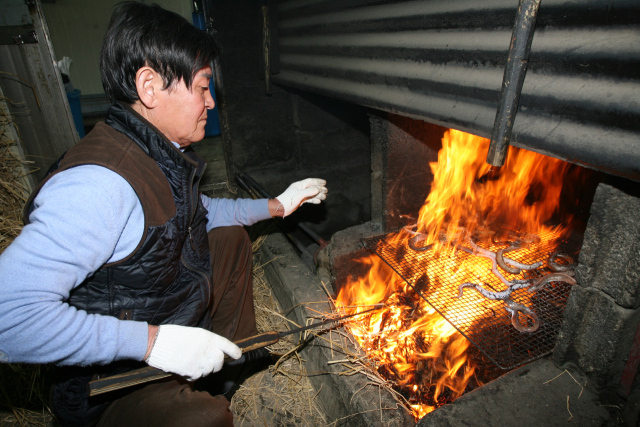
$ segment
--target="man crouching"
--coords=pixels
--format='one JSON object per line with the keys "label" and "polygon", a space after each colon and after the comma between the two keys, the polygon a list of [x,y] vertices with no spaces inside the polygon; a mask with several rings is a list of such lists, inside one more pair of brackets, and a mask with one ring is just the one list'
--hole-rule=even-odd
{"label": "man crouching", "polygon": [[[105,119],[58,161],[26,202],[24,230],[0,257],[0,361],[60,364],[52,394],[53,409],[62,424],[70,426],[225,426],[234,424],[226,397],[217,394],[226,391],[209,380],[206,390],[198,391],[192,381],[222,369],[225,356],[241,359],[241,350],[232,342],[257,334],[251,284],[251,244],[242,226],[275,216],[287,216],[303,203],[318,203],[326,197],[325,181],[311,178],[293,184],[275,200],[213,199],[199,193],[198,186],[206,165],[188,146],[203,138],[208,110],[215,106],[208,86],[218,51],[213,39],[178,15],[153,5],[127,1],[115,7],[101,52],[100,65],[103,84],[112,105]],[[178,375],[169,379],[89,399],[88,381],[138,368],[146,364]]]}

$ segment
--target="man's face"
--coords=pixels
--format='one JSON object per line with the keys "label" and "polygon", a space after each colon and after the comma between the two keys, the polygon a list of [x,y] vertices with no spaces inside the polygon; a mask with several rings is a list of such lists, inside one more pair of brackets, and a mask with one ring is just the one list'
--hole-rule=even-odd
{"label": "man's face", "polygon": [[183,147],[203,139],[205,132],[204,128],[207,120],[207,110],[214,108],[215,104],[209,89],[209,84],[212,74],[212,69],[208,66],[198,71],[193,80],[191,88],[187,88],[183,79],[158,94],[158,107],[153,111],[154,118],[153,122],[167,138]]}

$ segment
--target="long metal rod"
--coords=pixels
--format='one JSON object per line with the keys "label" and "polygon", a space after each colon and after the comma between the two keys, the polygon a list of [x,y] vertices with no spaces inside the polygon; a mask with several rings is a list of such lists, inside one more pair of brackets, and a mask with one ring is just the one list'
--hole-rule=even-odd
{"label": "long metal rod", "polygon": [[278,332],[280,338],[293,334],[306,331],[307,330],[320,327],[321,326],[326,325],[353,317],[373,311],[384,307],[384,303],[372,304],[372,308],[366,310],[339,317],[334,319],[330,319],[317,323],[297,328],[287,331],[282,332]]}
{"label": "long metal rod", "polygon": [[503,78],[499,104],[493,128],[487,161],[490,165],[500,167],[504,165],[508,148],[510,144],[512,130],[519,103],[520,96],[527,69],[528,61],[540,0],[520,0],[519,6],[512,35],[508,58]]}
{"label": "long metal rod", "polygon": [[[94,396],[100,394],[168,377],[174,374],[155,368],[149,366],[120,374],[88,382],[89,396]],[[234,342],[245,353],[260,348],[277,343],[282,337],[339,322],[349,318],[367,313],[384,307],[384,304],[374,304],[370,309],[313,324],[287,331],[280,332],[276,331],[267,332]]]}

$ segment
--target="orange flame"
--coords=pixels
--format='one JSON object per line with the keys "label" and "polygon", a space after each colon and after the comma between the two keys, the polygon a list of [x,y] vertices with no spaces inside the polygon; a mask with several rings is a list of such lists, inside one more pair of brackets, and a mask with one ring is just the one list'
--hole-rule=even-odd
{"label": "orange flame", "polygon": [[[487,260],[476,258],[461,263],[454,257],[446,258],[447,247],[453,253],[455,243],[461,243],[463,234],[483,230],[493,231],[509,229],[535,234],[549,234],[559,236],[568,229],[567,224],[562,227],[553,227],[546,224],[558,210],[563,179],[570,165],[559,160],[510,146],[505,164],[496,177],[490,174],[490,166],[485,162],[490,140],[455,130],[447,130],[442,140],[443,146],[438,155],[438,162],[430,164],[434,178],[430,193],[419,213],[417,231],[428,236],[421,246],[434,243],[435,255],[440,257],[440,274],[430,264],[423,268],[437,294],[442,273],[462,283],[466,281],[483,282],[479,279],[487,273]],[[414,416],[418,419],[445,403],[453,401],[465,391],[474,375],[475,368],[467,359],[468,341],[428,304],[401,278],[375,255],[358,261],[370,266],[368,275],[348,282],[342,288],[336,300],[338,306],[369,305],[384,302],[386,307],[349,324],[349,329],[383,376],[391,380],[411,405]],[[393,245],[406,244],[408,232],[402,231],[388,240]],[[408,278],[414,284],[418,277]]]}
{"label": "orange flame", "polygon": [[[431,191],[419,214],[418,231],[428,235],[425,244],[434,243],[441,247],[440,234],[444,230],[448,242],[455,241],[460,234],[456,232],[461,226],[470,234],[480,227],[494,230],[498,224],[530,233],[552,230],[545,224],[558,209],[564,176],[570,165],[558,159],[510,146],[504,167],[500,168],[497,178],[491,177],[490,166],[485,162],[490,140],[452,129],[444,134],[442,141],[443,146],[438,155],[438,162],[430,163],[434,178]],[[555,229],[553,234],[562,234],[562,230]]]}
{"label": "orange flame", "polygon": [[405,282],[377,257],[370,256],[358,261],[370,266],[369,275],[354,281],[348,281],[342,288],[336,300],[339,306],[364,305],[385,302],[385,308],[375,312],[356,322],[351,322],[349,326],[350,331],[384,376],[394,381],[398,388],[407,396],[417,420],[447,401],[452,401],[463,393],[474,372],[474,368],[466,364],[468,341],[428,304],[408,288]]}

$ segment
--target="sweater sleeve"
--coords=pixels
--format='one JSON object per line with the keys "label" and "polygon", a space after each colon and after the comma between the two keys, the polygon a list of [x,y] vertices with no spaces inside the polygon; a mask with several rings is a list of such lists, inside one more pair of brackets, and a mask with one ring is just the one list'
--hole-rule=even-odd
{"label": "sweater sleeve", "polygon": [[201,197],[204,207],[208,210],[207,219],[207,232],[214,228],[226,226],[240,226],[251,225],[262,220],[271,218],[268,207],[268,199],[260,199],[256,200],[250,199],[240,199],[210,198],[201,193]]}
{"label": "sweater sleeve", "polygon": [[140,240],[143,231],[127,226],[140,220],[136,210],[139,201],[134,191],[124,179],[113,172],[98,166],[81,166],[57,174],[42,189],[34,201],[34,209],[30,216],[30,222],[0,257],[0,360],[10,362],[73,364],[104,364],[123,359],[141,360],[146,352],[148,331],[146,322],[122,321],[114,317],[91,314],[70,306],[67,302],[71,291],[105,263],[127,256],[127,247]]}

